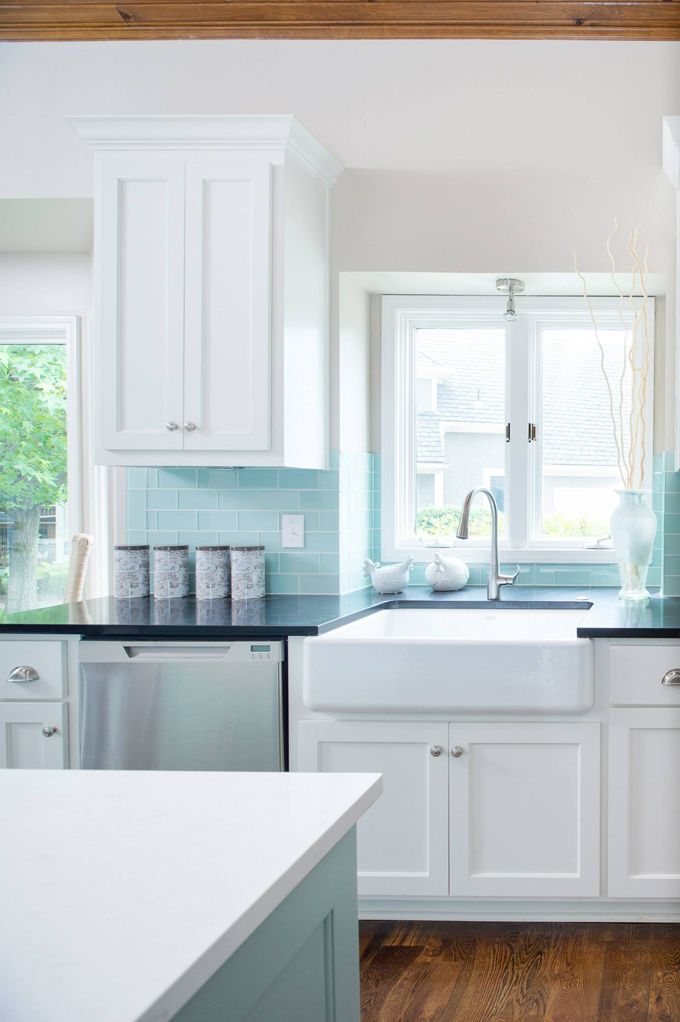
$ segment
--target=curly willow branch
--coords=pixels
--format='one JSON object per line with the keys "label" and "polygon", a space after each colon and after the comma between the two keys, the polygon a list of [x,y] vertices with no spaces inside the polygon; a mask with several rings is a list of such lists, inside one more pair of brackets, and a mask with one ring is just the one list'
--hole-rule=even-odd
{"label": "curly willow branch", "polygon": [[600,363],[608,394],[610,415],[617,456],[617,462],[620,476],[624,487],[629,488],[622,453],[622,445],[619,440],[613,394],[610,380],[606,369],[605,354],[604,348],[600,339],[599,332],[592,305],[587,289],[587,284],[584,276],[579,269],[576,251],[573,250],[575,272],[582,283],[583,295],[593,326],[596,340],[600,353]]}

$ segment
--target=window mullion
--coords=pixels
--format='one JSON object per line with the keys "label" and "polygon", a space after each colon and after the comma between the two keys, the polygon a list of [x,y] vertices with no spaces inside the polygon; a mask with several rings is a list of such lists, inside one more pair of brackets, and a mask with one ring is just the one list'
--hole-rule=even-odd
{"label": "window mullion", "polygon": [[510,322],[507,335],[508,397],[509,420],[511,427],[511,436],[507,455],[508,501],[510,522],[509,545],[515,549],[523,548],[527,545],[528,529],[529,444],[527,437],[527,428],[529,420],[529,322],[526,316],[520,315],[516,321]]}

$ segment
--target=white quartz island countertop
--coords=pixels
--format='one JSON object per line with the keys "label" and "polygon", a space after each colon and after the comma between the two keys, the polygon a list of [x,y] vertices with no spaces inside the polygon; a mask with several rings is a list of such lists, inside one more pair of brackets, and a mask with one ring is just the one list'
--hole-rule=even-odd
{"label": "white quartz island countertop", "polygon": [[3,821],[0,848],[0,887],[3,919],[0,928],[0,1017],[14,1022],[126,1022],[170,1019],[337,843],[381,793],[381,778],[371,774],[294,774],[7,770],[0,773],[0,807]]}

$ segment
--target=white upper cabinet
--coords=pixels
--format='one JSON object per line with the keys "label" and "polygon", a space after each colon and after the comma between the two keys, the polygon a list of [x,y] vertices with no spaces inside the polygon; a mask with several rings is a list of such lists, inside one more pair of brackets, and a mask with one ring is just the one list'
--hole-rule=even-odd
{"label": "white upper cabinet", "polygon": [[328,199],[340,166],[292,116],[76,118],[73,125],[95,151],[95,365],[98,463],[131,465],[284,465],[326,467],[328,410]]}

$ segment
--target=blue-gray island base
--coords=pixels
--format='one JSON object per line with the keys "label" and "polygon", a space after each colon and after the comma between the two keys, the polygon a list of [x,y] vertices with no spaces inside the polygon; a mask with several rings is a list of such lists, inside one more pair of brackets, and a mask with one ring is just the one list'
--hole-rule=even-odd
{"label": "blue-gray island base", "polygon": [[354,826],[231,957],[174,1017],[177,1022],[360,1022],[358,920],[356,870],[356,830]]}

